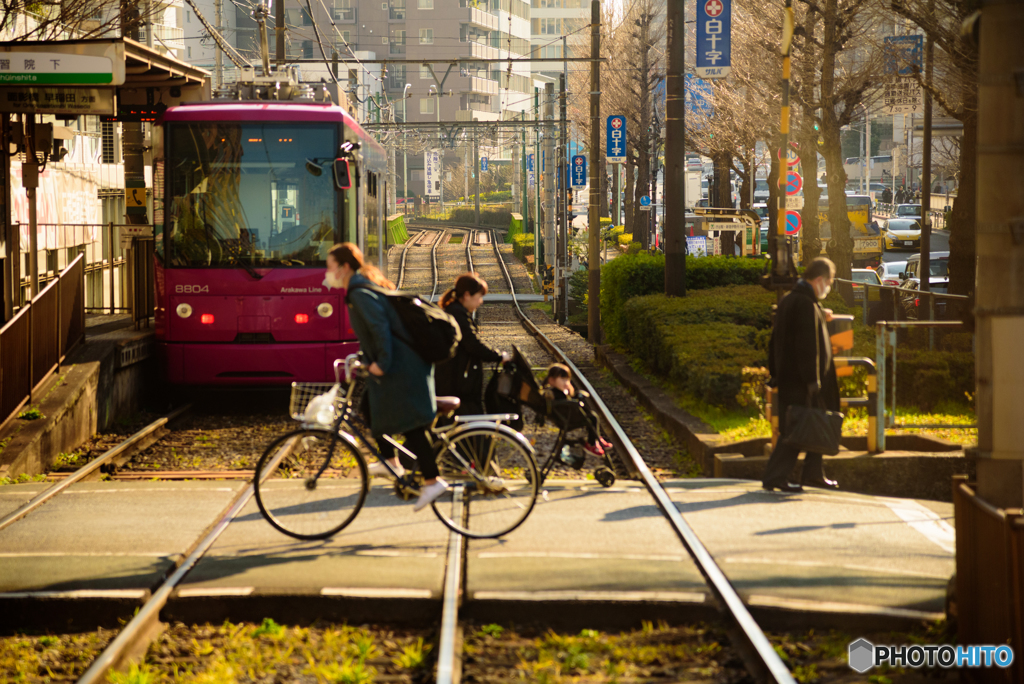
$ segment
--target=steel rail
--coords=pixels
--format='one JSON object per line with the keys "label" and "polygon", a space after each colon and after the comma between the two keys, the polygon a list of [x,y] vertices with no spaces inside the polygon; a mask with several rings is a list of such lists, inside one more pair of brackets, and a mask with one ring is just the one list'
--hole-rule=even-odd
{"label": "steel rail", "polygon": [[437,293],[439,277],[439,270],[437,264],[437,248],[444,238],[450,231],[446,229],[442,229],[433,243],[431,249],[431,255],[433,278],[433,286],[429,301],[433,302],[437,302]]}
{"label": "steel rail", "polygon": [[[254,483],[250,483],[237,494],[229,506],[210,531],[200,538],[189,555],[155,592],[80,678],[77,684],[98,684],[105,682],[109,671],[125,664],[125,660],[140,650],[141,642],[154,639],[158,635],[159,614],[176,588],[211,547],[232,521],[243,509],[254,494]],[[291,444],[284,448],[269,462],[262,479],[266,479],[294,447],[297,440],[292,440]]]}
{"label": "steel rail", "polygon": [[752,616],[733,586],[694,531],[684,519],[664,488],[657,480],[631,441],[589,381],[563,351],[556,346],[523,312],[517,300],[514,283],[491,234],[495,252],[510,289],[513,303],[523,323],[553,355],[569,367],[580,384],[591,396],[599,414],[612,431],[611,437],[618,453],[627,455],[631,472],[638,476],[651,494],[702,574],[733,634],[741,640],[737,645],[752,675],[759,681],[773,681],[779,684],[796,684],[792,675]]}
{"label": "steel rail", "polygon": [[8,527],[59,494],[73,484],[82,480],[106,464],[129,453],[147,448],[163,436],[157,432],[171,421],[179,417],[191,408],[191,404],[187,404],[154,421],[74,472],[40,493],[16,510],[0,519],[0,531]]}
{"label": "steel rail", "polygon": [[[461,674],[459,665],[460,659],[455,656],[460,642],[458,636],[458,611],[462,595],[463,562],[466,539],[462,534],[450,531],[442,604],[442,611],[438,650],[437,672],[435,680],[437,684],[458,684]],[[463,491],[461,486],[455,491],[452,504],[455,519],[464,519],[466,512],[466,505],[463,501]]]}

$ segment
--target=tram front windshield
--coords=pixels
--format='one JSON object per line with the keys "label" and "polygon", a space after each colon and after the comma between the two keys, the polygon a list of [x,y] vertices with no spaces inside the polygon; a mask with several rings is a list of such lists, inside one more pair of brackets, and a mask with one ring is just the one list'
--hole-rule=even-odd
{"label": "tram front windshield", "polygon": [[322,267],[340,229],[339,193],[335,189],[332,166],[338,144],[337,125],[303,125],[268,123],[204,122],[171,124],[168,134],[167,172],[169,176],[167,235],[167,251],[170,265],[181,267]]}

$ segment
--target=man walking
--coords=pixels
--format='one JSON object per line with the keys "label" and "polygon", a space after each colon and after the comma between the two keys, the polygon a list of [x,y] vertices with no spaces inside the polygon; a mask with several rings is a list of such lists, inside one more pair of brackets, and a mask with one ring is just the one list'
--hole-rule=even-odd
{"label": "man walking", "polygon": [[[798,460],[799,448],[786,443],[788,406],[822,402],[827,410],[838,411],[840,407],[839,392],[830,339],[826,324],[832,317],[831,310],[822,308],[818,302],[828,296],[835,273],[835,264],[826,257],[818,257],[809,264],[803,276],[778,305],[769,350],[769,368],[772,385],[778,388],[779,441],[768,462],[763,478],[763,488],[769,490],[778,489],[784,492],[801,492],[803,487],[788,480]],[[805,457],[801,480],[804,485],[837,489],[839,484],[827,478],[823,470],[822,454],[808,452]]]}

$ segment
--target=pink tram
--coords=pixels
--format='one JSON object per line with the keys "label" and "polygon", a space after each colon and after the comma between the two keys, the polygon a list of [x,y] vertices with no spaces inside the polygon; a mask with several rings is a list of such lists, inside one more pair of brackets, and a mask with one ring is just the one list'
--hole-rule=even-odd
{"label": "pink tram", "polygon": [[168,108],[155,130],[154,189],[156,333],[166,380],[174,385],[271,385],[334,380],[332,364],[358,348],[340,291],[323,286],[327,252],[336,242],[351,241],[359,244],[368,258],[386,271],[386,152],[343,108],[308,97],[292,100],[258,99],[271,89],[250,88],[253,100],[220,100]]}

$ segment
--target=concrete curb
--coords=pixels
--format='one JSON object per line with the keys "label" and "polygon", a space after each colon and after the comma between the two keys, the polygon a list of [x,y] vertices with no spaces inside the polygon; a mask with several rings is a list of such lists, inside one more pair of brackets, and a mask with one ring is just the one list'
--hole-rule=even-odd
{"label": "concrete curb", "polygon": [[[873,495],[951,501],[950,477],[955,474],[973,474],[974,463],[965,458],[961,446],[944,440],[920,435],[887,435],[888,450],[882,455],[868,455],[866,436],[847,436],[842,439],[843,450],[838,456],[826,457],[826,473],[841,479],[842,490]],[[679,408],[668,394],[632,369],[626,357],[611,350],[610,346],[599,346],[594,349],[597,362],[610,370],[619,382],[628,388],[642,406],[652,413],[659,425],[687,447],[690,454],[702,467],[704,476],[759,480],[767,461],[769,438],[760,438],[730,443],[699,419]]]}

